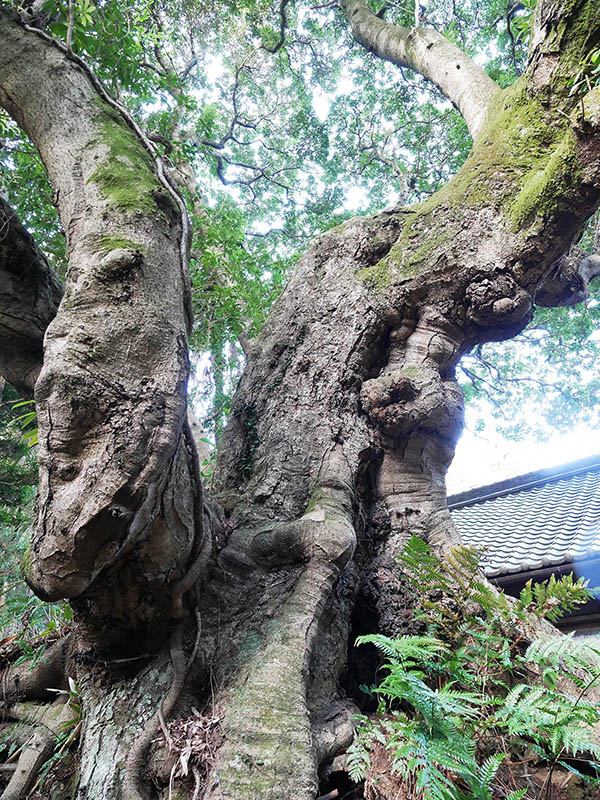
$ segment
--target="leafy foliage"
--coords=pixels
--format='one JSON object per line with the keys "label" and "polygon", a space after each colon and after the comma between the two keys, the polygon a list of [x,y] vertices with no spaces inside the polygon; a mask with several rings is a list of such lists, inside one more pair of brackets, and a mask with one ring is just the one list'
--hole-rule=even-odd
{"label": "leafy foliage", "polygon": [[[201,0],[73,0],[46,0],[43,7],[51,33],[87,61],[112,93],[126,105],[167,158],[186,195],[195,233],[192,266],[197,323],[191,343],[196,351],[195,403],[212,438],[219,436],[244,359],[246,341],[256,335],[295,260],[312,236],[357,213],[371,213],[389,205],[424,200],[457,170],[468,156],[470,141],[462,118],[431,84],[409,71],[366,56],[351,38],[341,10],[333,4],[289,4],[280,48],[280,9],[276,0],[223,0],[218,5]],[[522,3],[437,0],[428,7],[426,21],[486,65],[487,72],[503,87],[513,82],[525,66],[533,0]],[[40,156],[7,116],[0,114],[0,184],[60,273],[65,267],[64,239]],[[473,397],[487,394],[487,381],[535,394],[536,384],[507,382],[500,357],[493,381],[484,369],[467,393]],[[412,27],[413,8],[399,3],[373,4],[389,21]],[[594,379],[572,393],[572,402],[584,403],[594,397]],[[527,357],[508,358],[516,373],[531,371]],[[522,407],[519,391],[510,409]],[[561,398],[545,393],[556,406]],[[498,405],[508,407],[505,396]]]}
{"label": "leafy foliage", "polygon": [[[426,623],[427,635],[392,639],[379,635],[361,636],[356,644],[374,644],[384,656],[383,679],[372,691],[381,698],[377,717],[361,718],[357,738],[349,752],[349,772],[356,782],[368,778],[371,751],[378,746],[389,751],[396,779],[412,788],[412,796],[435,800],[489,800],[507,794],[501,770],[512,772],[509,752],[517,755],[516,761],[523,760],[527,751],[549,767],[547,782],[558,762],[569,768],[568,760],[585,755],[587,766],[585,780],[597,780],[595,760],[600,754],[592,729],[600,720],[600,711],[588,693],[600,679],[600,648],[568,636],[548,636],[531,640],[536,619],[556,619],[591,597],[583,581],[571,577],[534,584],[530,580],[515,603],[483,581],[478,568],[480,553],[469,547],[456,547],[440,563],[421,539],[412,536],[399,560],[418,602],[418,616]],[[513,797],[526,797],[527,787],[513,791]]]}
{"label": "leafy foliage", "polygon": [[23,400],[13,404],[12,409],[14,410],[18,409],[22,411],[18,416],[13,419],[13,424],[18,424],[22,431],[22,438],[31,448],[38,444],[37,415],[35,408],[35,402],[32,400]]}
{"label": "leafy foliage", "polygon": [[17,637],[23,654],[32,659],[37,651],[28,645],[28,640],[33,636],[52,633],[58,628],[70,621],[70,608],[64,604],[47,604],[36,598],[23,581],[21,571],[21,564],[26,558],[37,478],[37,461],[31,448],[33,431],[29,427],[34,420],[35,412],[31,410],[22,413],[24,408],[31,409],[30,401],[21,401],[9,386],[5,384],[3,397],[0,403],[0,639],[7,636]]}
{"label": "leafy foliage", "polygon": [[588,55],[587,58],[573,77],[570,82],[571,87],[570,94],[577,95],[588,91],[600,83],[600,48],[592,50]]}
{"label": "leafy foliage", "polygon": [[12,406],[17,397],[9,388],[5,387],[6,401],[0,405],[0,538],[2,555],[0,561],[0,631],[18,613],[24,613],[27,609],[23,606],[19,568],[19,556],[23,554],[26,546],[26,532],[30,516],[34,493],[34,486],[37,481],[37,466],[29,450],[22,442],[18,426],[14,422],[17,412],[12,411]]}

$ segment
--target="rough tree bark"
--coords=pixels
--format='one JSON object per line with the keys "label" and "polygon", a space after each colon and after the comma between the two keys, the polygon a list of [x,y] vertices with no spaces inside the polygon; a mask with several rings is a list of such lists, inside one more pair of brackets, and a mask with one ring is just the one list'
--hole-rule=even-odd
{"label": "rough tree bark", "polygon": [[168,797],[169,759],[140,772],[162,713],[190,717],[192,706],[219,722],[219,744],[201,789],[207,800],[315,800],[319,765],[348,744],[353,677],[347,649],[356,632],[402,633],[405,599],[391,566],[408,535],[418,533],[441,553],[458,539],[446,509],[444,479],[462,423],[462,397],[453,375],[458,358],[478,342],[512,337],[528,323],[537,296],[547,305],[581,301],[598,261],[564,256],[600,202],[600,89],[570,97],[567,79],[600,39],[596,0],[542,0],[538,3],[528,71],[510,88],[501,90],[472,62],[431,29],[404,31],[377,18],[360,0],[344,0],[343,7],[356,39],[379,56],[414,68],[433,80],[461,110],[474,138],[472,154],[458,174],[429,201],[350,221],[318,238],[302,259],[251,351],[220,449],[214,490],[226,522],[202,496],[193,439],[185,422],[186,340],[186,277],[182,273],[180,213],[152,153],[75,60],[0,9],[0,101],[36,143],[55,189],[68,244],[69,272],[63,300],[46,333],[43,365],[35,387],[40,433],[40,512],[28,559],[29,581],[43,598],[70,597],[77,617],[64,663],[83,685],[84,719],[77,799]]}
{"label": "rough tree bark", "polygon": [[[25,31],[6,9],[0,9],[0,101],[37,145],[57,195],[62,225],[66,234],[69,268],[64,297],[44,339],[44,362],[34,390],[39,424],[39,516],[25,567],[29,582],[44,599],[72,598],[79,625],[72,661],[100,664],[161,649],[173,626],[183,625],[182,595],[197,586],[198,571],[210,555],[210,539],[203,523],[202,490],[194,442],[186,422],[187,340],[189,291],[182,261],[182,219],[167,184],[158,177],[155,162],[119,112],[106,102],[79,63],[33,31]],[[120,779],[117,769],[138,731],[115,725],[91,728],[103,751],[115,758],[95,764],[95,785],[106,786],[106,796],[85,785],[90,770],[83,757],[80,797],[115,796]],[[151,677],[130,700],[134,720],[154,715],[162,684]],[[86,716],[83,734],[95,722],[91,714]],[[116,698],[120,698],[117,678],[112,678]],[[99,775],[102,765],[115,776]]]}
{"label": "rough tree bark", "polygon": [[51,271],[46,259],[29,234],[23,227],[6,201],[0,196],[0,374],[28,397],[32,393],[41,367],[43,355],[43,337],[48,325],[55,315],[62,295],[62,287]]}

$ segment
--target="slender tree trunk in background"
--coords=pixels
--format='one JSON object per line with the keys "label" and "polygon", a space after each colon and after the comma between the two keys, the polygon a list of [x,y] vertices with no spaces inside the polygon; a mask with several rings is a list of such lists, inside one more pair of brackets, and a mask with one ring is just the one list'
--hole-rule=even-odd
{"label": "slender tree trunk in background", "polygon": [[463,111],[474,137],[473,151],[461,171],[426,203],[348,222],[318,238],[302,259],[251,351],[220,449],[213,493],[227,519],[202,497],[193,438],[185,421],[186,341],[185,280],[181,270],[181,222],[173,199],[137,137],[72,60],[0,11],[0,100],[36,142],[57,192],[71,263],[64,298],[46,336],[44,362],[36,387],[40,429],[40,516],[31,549],[29,580],[45,598],[70,597],[77,616],[66,669],[80,678],[84,708],[78,800],[168,798],[169,762],[152,741],[163,716],[191,717],[193,706],[218,726],[219,746],[209,762],[202,795],[210,800],[313,800],[318,794],[318,765],[348,745],[357,666],[348,656],[356,632],[402,633],[407,602],[392,567],[405,539],[416,532],[441,554],[459,539],[446,509],[444,480],[462,424],[462,396],[453,374],[457,362],[475,343],[512,337],[528,323],[536,294],[544,290],[544,303],[564,304],[582,298],[584,277],[562,258],[600,202],[600,89],[582,98],[569,97],[568,76],[600,34],[595,0],[540,2],[528,73],[502,92],[473,63],[430,31],[407,32],[384,23],[355,0],[347,0],[345,10],[357,40],[381,56],[425,72]]}

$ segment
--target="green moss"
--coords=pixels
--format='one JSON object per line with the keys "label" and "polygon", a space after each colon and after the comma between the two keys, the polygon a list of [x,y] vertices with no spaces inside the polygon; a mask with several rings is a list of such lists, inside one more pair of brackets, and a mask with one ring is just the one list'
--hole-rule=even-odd
{"label": "green moss", "polygon": [[402,368],[401,372],[409,378],[412,379],[418,378],[422,374],[422,370],[418,367],[409,365]]}
{"label": "green moss", "polygon": [[[301,671],[302,659],[298,659],[298,641],[294,633],[299,625],[293,614],[284,616],[270,625],[263,646],[248,661],[244,677],[238,681],[229,699],[229,719],[234,718],[234,726],[247,729],[248,735],[243,741],[229,739],[223,746],[229,750],[223,762],[227,766],[221,774],[223,792],[240,800],[270,799],[281,797],[281,791],[274,779],[284,773],[292,778],[302,771],[310,757],[296,738],[278,735],[276,731],[285,731],[291,715],[298,715],[304,699],[303,678]],[[252,722],[247,727],[246,718]],[[227,733],[227,719],[224,728]]]}
{"label": "green moss", "polygon": [[99,252],[108,253],[118,249],[130,250],[134,252],[143,252],[143,247],[139,244],[127,239],[118,236],[118,235],[106,234],[98,237],[96,241],[96,246]]}
{"label": "green moss", "polygon": [[566,123],[547,112],[540,102],[526,93],[524,81],[520,80],[497,96],[486,122],[467,161],[454,180],[449,182],[447,190],[449,201],[454,205],[462,199],[472,208],[478,208],[488,205],[499,207],[514,193],[515,184],[519,185],[532,170],[536,170],[547,158],[548,150],[561,135]]}
{"label": "green moss", "polygon": [[567,131],[542,168],[535,171],[527,178],[516,198],[508,210],[508,215],[514,228],[518,229],[531,225],[536,218],[545,217],[557,212],[568,202],[569,189],[576,183],[581,171],[581,166],[577,155],[575,137],[571,131]]}
{"label": "green moss", "polygon": [[[522,80],[497,94],[487,121],[476,141],[470,156],[454,178],[424,202],[416,206],[406,218],[398,241],[380,262],[357,272],[358,279],[376,291],[383,291],[392,284],[404,282],[418,277],[427,270],[438,253],[442,253],[455,236],[456,207],[478,209],[491,206],[500,209],[515,196],[515,188],[521,186],[533,172],[537,172],[547,160],[548,151],[562,134],[565,124],[548,115],[541,103],[527,94]],[[446,216],[450,224],[444,225]]]}
{"label": "green moss", "polygon": [[[438,250],[451,238],[451,234],[436,224],[431,235],[421,229],[434,226],[433,220],[428,223],[423,220],[433,209],[427,207],[429,201],[418,206],[416,211],[407,221],[399,239],[386,256],[374,265],[362,269],[357,272],[357,278],[366,285],[376,291],[383,291],[390,285],[406,282],[420,276],[430,265],[432,255]],[[412,246],[415,239],[423,242],[416,249]]]}
{"label": "green moss", "polygon": [[552,77],[551,86],[553,93],[563,93],[567,91],[573,76],[584,68],[589,54],[600,41],[600,20],[597,0],[573,0],[563,5],[561,22],[557,27],[557,31],[551,46],[545,45],[545,52],[561,50],[560,61]]}
{"label": "green moss", "polygon": [[[493,100],[486,120],[464,165],[452,179],[426,201],[416,206],[406,215],[400,235],[396,243],[382,260],[357,272],[357,279],[378,293],[389,287],[418,277],[427,271],[452,242],[457,232],[457,209],[464,209],[464,214],[484,208],[494,209],[505,216],[509,225],[515,229],[530,228],[536,221],[561,211],[568,201],[568,193],[580,174],[576,144],[569,117],[545,103],[545,92],[541,92],[541,99],[528,91],[524,77],[506,89],[499,91]],[[599,23],[588,20],[588,27],[600,28]],[[587,11],[593,7],[586,2]]]}
{"label": "green moss", "polygon": [[316,488],[311,494],[309,498],[307,506],[304,513],[306,514],[314,511],[317,506],[320,505],[325,498],[324,491],[320,488]]}
{"label": "green moss", "polygon": [[154,193],[161,191],[161,187],[155,174],[153,161],[132,130],[128,128],[124,121],[104,112],[99,124],[101,133],[100,139],[95,144],[101,143],[107,146],[108,150],[104,160],[87,182],[95,182],[103,195],[120,209],[128,212],[153,213],[156,209]]}
{"label": "green moss", "polygon": [[361,269],[357,272],[357,276],[358,280],[374,290],[382,291],[392,283],[393,277],[385,259],[372,266]]}
{"label": "green moss", "polygon": [[304,514],[309,514],[318,509],[322,512],[324,520],[328,522],[344,521],[347,517],[345,509],[339,505],[339,501],[334,494],[332,495],[329,489],[318,486],[310,495]]}
{"label": "green moss", "polygon": [[[570,121],[562,115],[547,109],[538,99],[527,92],[523,78],[498,94],[492,104],[487,120],[474,144],[471,154],[456,176],[417,209],[417,216],[408,223],[412,229],[404,238],[405,242],[417,234],[421,237],[428,224],[433,229],[434,219],[424,220],[426,216],[439,215],[443,209],[493,207],[506,212],[514,220],[513,208],[515,195],[519,195],[527,186],[526,195],[533,201],[533,184],[540,182],[539,173],[547,171],[549,152],[555,152],[556,157],[544,181],[547,193],[553,188],[561,192],[556,181],[561,171],[557,166],[575,153],[573,148],[566,148],[563,144]],[[426,259],[442,242],[429,240],[410,256],[412,266]],[[527,213],[535,211],[532,204]],[[550,182],[550,171],[555,180]]]}

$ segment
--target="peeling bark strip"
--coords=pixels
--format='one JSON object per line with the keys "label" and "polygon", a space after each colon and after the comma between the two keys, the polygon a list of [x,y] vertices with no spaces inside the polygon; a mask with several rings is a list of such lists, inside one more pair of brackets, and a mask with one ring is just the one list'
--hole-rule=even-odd
{"label": "peeling bark strip", "polygon": [[67,239],[69,267],[64,299],[46,334],[45,363],[35,388],[39,427],[40,492],[38,525],[32,539],[28,578],[39,594],[45,598],[77,597],[81,616],[105,643],[119,638],[128,630],[152,629],[160,618],[168,629],[171,605],[168,590],[158,594],[159,587],[182,580],[197,547],[196,477],[190,443],[184,440],[188,363],[184,304],[185,284],[179,264],[180,214],[156,174],[154,162],[119,113],[102,101],[88,75],[61,51],[34,33],[24,31],[6,9],[0,9],[0,100],[38,147],[59,200],[59,211]]}
{"label": "peeling bark strip", "polygon": [[45,257],[4,199],[0,196],[0,372],[13,386],[26,395],[31,395],[42,364],[43,354],[43,340],[46,328],[55,315],[62,296],[62,285],[51,270]]}

